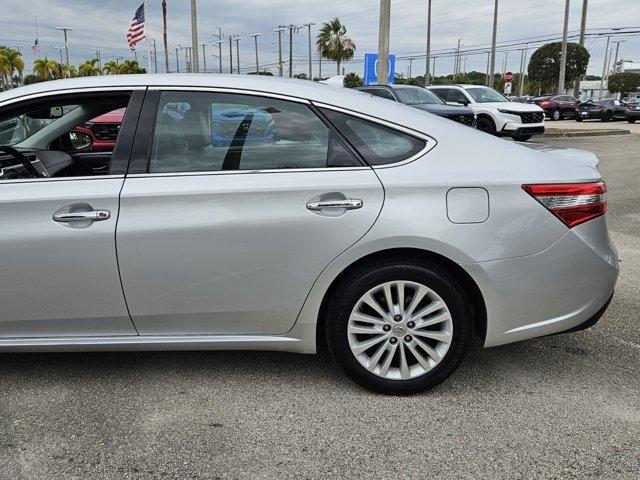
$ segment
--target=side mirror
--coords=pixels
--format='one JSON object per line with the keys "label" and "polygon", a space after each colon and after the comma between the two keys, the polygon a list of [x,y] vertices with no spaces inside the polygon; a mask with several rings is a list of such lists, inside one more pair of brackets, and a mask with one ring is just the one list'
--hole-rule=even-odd
{"label": "side mirror", "polygon": [[83,150],[89,148],[92,144],[92,139],[90,135],[86,133],[82,132],[76,132],[74,131],[69,133],[69,137],[71,144],[75,150]]}
{"label": "side mirror", "polygon": [[456,102],[465,106],[465,107],[468,106],[469,102],[465,100],[459,100]]}

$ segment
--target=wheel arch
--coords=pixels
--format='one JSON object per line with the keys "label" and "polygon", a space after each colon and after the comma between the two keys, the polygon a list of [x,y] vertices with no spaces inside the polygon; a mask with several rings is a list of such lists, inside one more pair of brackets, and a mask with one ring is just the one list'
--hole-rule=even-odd
{"label": "wheel arch", "polygon": [[316,325],[316,344],[318,351],[326,352],[326,339],[325,335],[326,311],[330,298],[334,293],[341,280],[353,270],[380,257],[389,258],[390,256],[405,257],[409,255],[423,259],[425,263],[435,264],[449,271],[459,283],[470,304],[473,316],[475,333],[484,343],[487,329],[487,312],[484,298],[476,282],[467,271],[454,261],[440,254],[424,249],[409,247],[383,249],[369,254],[354,261],[343,269],[332,281],[323,296],[318,313]]}
{"label": "wheel arch", "polygon": [[497,120],[491,113],[487,112],[481,112],[476,114],[478,120],[482,119],[486,119],[492,122],[495,131],[497,132],[498,130],[498,122]]}

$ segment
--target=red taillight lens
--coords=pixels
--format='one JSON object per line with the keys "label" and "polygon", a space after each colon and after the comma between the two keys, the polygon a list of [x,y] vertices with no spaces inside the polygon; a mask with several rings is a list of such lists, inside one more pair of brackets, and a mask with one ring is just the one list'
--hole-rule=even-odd
{"label": "red taillight lens", "polygon": [[544,101],[540,103],[540,107],[544,109],[548,107],[549,106],[549,102],[548,101]]}
{"label": "red taillight lens", "polygon": [[605,214],[606,210],[606,187],[604,181],[594,183],[558,184],[540,184],[534,185],[528,184],[522,185],[522,188],[544,206],[567,226],[571,228],[592,219]]}

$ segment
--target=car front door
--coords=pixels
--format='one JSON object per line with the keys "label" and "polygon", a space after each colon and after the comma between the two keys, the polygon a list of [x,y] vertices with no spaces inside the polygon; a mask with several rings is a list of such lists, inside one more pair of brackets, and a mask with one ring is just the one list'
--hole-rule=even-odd
{"label": "car front door", "polygon": [[[0,269],[2,273],[0,289],[0,338],[81,337],[135,335],[136,331],[128,314],[120,281],[115,248],[115,229],[119,206],[118,196],[123,184],[132,138],[144,92],[102,92],[87,100],[81,93],[75,94],[68,91],[63,95],[0,105],[0,115],[11,115],[26,126],[22,138],[13,144],[19,151],[5,147],[0,160],[2,166],[0,178]],[[130,105],[121,134],[107,173],[79,177],[71,156],[50,146],[60,143],[52,139],[91,119],[92,114],[120,97]],[[66,112],[58,118],[43,118],[42,111]],[[27,157],[23,167],[14,162],[21,153]],[[29,172],[28,163],[35,166],[38,173]]]}
{"label": "car front door", "polygon": [[142,335],[199,334],[283,334],[293,326],[305,298],[319,274],[337,256],[359,240],[374,223],[383,203],[383,189],[373,170],[362,163],[319,114],[305,101],[219,91],[150,91],[139,123],[156,126],[139,132],[130,170],[122,191],[117,233],[117,249],[124,291],[133,321]]}

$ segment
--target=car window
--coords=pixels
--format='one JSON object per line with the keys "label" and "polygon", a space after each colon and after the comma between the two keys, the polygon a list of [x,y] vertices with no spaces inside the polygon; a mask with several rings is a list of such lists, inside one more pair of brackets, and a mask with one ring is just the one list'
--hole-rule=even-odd
{"label": "car window", "polygon": [[377,91],[377,95],[383,98],[391,100],[396,101],[395,97],[394,96],[389,90],[385,89],[378,89]]}
{"label": "car window", "polygon": [[453,88],[452,89],[448,89],[448,92],[446,100],[447,102],[460,103],[464,102],[468,104],[469,100],[463,92],[457,89]]}
{"label": "car window", "polygon": [[507,102],[506,98],[493,89],[485,87],[475,87],[471,88],[467,88],[466,90],[469,95],[473,98],[475,102],[479,103],[502,102]]}
{"label": "car window", "polygon": [[156,119],[148,172],[193,172],[200,171],[322,168],[359,166],[359,164],[325,123],[317,117],[307,105],[271,98],[247,95],[207,92],[169,91],[161,93]]}
{"label": "car window", "polygon": [[614,105],[616,106],[620,106],[621,104],[622,103],[618,100],[613,100]]}
{"label": "car window", "polygon": [[423,87],[408,87],[404,88],[397,88],[396,93],[401,103],[410,105],[429,104],[443,104],[442,100],[435,94]]}
{"label": "car window", "polygon": [[447,97],[448,95],[449,89],[445,88],[434,88],[428,90],[432,92],[439,97],[444,101],[447,101]]}
{"label": "car window", "polygon": [[385,165],[403,161],[415,155],[425,148],[426,142],[411,135],[371,122],[349,115],[328,109],[321,110],[370,165]]}

